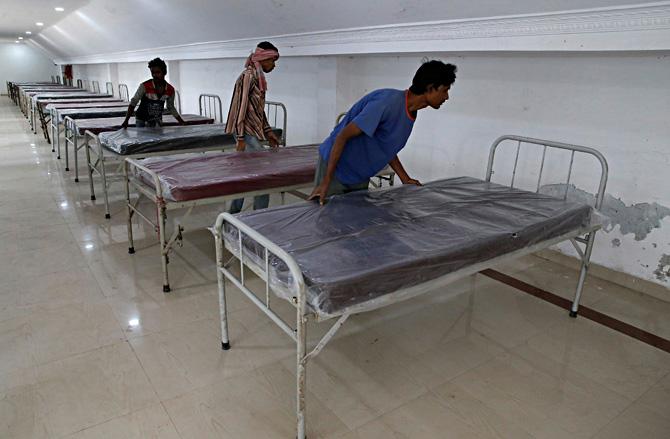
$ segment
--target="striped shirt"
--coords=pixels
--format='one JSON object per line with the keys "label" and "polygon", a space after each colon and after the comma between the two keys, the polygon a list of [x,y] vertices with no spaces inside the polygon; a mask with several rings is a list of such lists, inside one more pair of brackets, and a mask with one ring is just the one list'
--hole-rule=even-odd
{"label": "striped shirt", "polygon": [[253,65],[246,68],[236,81],[226,124],[226,133],[234,133],[239,139],[246,135],[250,135],[255,137],[260,140],[266,140],[266,134],[272,130],[267,120],[265,112],[265,93],[261,91],[258,85],[258,79],[256,70]]}

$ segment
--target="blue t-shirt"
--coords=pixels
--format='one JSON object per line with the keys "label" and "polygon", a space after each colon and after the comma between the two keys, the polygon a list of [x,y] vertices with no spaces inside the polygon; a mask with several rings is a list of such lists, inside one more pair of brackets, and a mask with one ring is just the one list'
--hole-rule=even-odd
{"label": "blue t-shirt", "polygon": [[374,176],[388,164],[406,144],[413,128],[414,120],[408,112],[406,105],[406,91],[393,89],[380,89],[370,93],[354,104],[343,119],[334,129],[330,135],[320,146],[320,153],[323,160],[328,161],[335,139],[342,129],[351,122],[357,125],[364,133],[347,142],[336,168],[336,177],[342,184],[359,184]]}

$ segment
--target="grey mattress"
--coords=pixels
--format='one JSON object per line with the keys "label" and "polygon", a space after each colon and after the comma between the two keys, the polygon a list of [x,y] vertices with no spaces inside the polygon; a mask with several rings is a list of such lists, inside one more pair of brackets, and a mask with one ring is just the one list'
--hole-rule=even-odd
{"label": "grey mattress", "polygon": [[[313,201],[239,214],[238,218],[286,251],[296,260],[304,276],[308,306],[322,317],[332,317],[396,291],[416,286],[476,263],[481,262],[557,237],[584,229],[590,224],[592,210],[590,206],[495,184],[469,177],[460,177],[431,182],[422,187],[404,186],[378,191],[363,191],[333,197],[323,208]],[[276,294],[289,299],[291,279],[285,264],[271,255],[271,284]],[[234,251],[238,248],[238,230],[227,224],[224,234],[227,246]],[[246,253],[262,267],[264,259],[263,250],[244,240]]]}
{"label": "grey mattress", "polygon": [[129,128],[112,132],[106,132],[99,134],[99,141],[104,148],[121,155],[129,155],[156,152],[222,146],[235,146],[235,140],[233,135],[225,133],[225,124],[209,124],[207,125],[177,126],[150,128]]}

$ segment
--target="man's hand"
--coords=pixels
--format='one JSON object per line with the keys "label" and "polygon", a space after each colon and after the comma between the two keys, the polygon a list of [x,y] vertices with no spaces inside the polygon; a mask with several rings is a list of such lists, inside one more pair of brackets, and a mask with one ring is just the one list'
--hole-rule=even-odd
{"label": "man's hand", "polygon": [[328,189],[329,184],[325,184],[322,182],[319,186],[315,187],[307,200],[311,200],[318,199],[321,206],[323,206],[325,203],[327,195]]}
{"label": "man's hand", "polygon": [[268,141],[271,148],[276,148],[279,146],[279,142],[274,132],[269,132],[267,136],[268,137]]}
{"label": "man's hand", "polygon": [[422,186],[421,182],[418,180],[411,178],[410,179],[409,177],[401,181],[404,185],[408,185],[410,184],[418,186]]}
{"label": "man's hand", "polygon": [[244,139],[238,139],[237,142],[236,146],[236,150],[240,152],[245,151],[246,145],[246,143]]}

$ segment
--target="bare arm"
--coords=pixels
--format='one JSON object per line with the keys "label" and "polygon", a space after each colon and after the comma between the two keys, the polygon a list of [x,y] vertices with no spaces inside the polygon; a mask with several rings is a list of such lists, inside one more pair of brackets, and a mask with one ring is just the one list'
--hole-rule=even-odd
{"label": "bare arm", "polygon": [[362,134],[361,130],[355,123],[351,122],[343,128],[337,136],[331,150],[328,162],[327,171],[322,181],[313,191],[309,198],[310,200],[319,198],[320,204],[324,204],[330,184],[334,175],[337,165],[346,145],[349,140]]}
{"label": "bare arm", "polygon": [[140,84],[134,96],[130,101],[127,113],[124,121],[122,124],[122,128],[128,128],[128,122],[133,113],[135,108],[145,94],[145,89],[143,84]]}
{"label": "bare arm", "polygon": [[175,95],[173,95],[168,97],[166,105],[168,110],[171,114],[171,115],[175,117],[179,124],[183,125],[185,123],[175,106]]}
{"label": "bare arm", "polygon": [[421,186],[421,183],[417,180],[410,177],[404,168],[397,155],[393,159],[389,164],[390,166],[396,174],[400,179],[403,184],[413,184]]}

